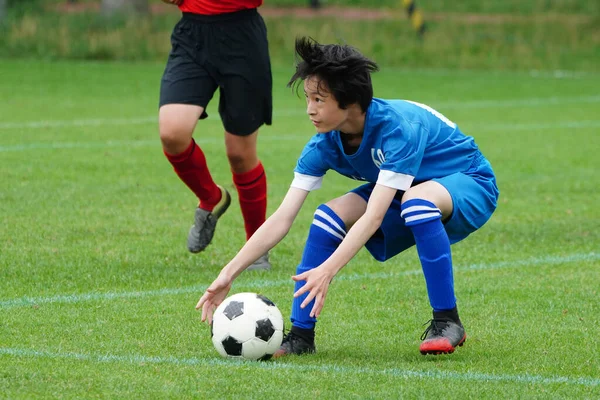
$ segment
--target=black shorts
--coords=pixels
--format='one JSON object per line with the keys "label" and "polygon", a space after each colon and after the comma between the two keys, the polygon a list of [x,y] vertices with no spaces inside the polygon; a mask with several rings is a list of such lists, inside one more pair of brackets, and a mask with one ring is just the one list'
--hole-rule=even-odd
{"label": "black shorts", "polygon": [[167,104],[191,104],[203,107],[205,111],[199,119],[207,118],[206,108],[218,86],[220,90],[219,111],[225,130],[233,134],[243,136],[253,133],[263,124],[271,125],[272,119],[272,78],[266,27],[262,18],[255,8],[232,13],[216,15],[204,15],[185,13],[175,27],[171,36],[172,49],[161,81],[160,94],[160,106]]}

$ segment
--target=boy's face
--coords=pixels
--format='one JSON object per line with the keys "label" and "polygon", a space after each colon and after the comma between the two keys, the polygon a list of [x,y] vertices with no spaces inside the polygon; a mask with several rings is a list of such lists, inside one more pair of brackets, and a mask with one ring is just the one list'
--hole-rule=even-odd
{"label": "boy's face", "polygon": [[311,121],[315,127],[318,133],[325,133],[334,130],[339,130],[339,128],[346,120],[348,116],[347,110],[339,109],[339,103],[328,89],[327,85],[317,77],[313,76],[309,76],[304,82],[304,90],[307,103],[307,113]]}

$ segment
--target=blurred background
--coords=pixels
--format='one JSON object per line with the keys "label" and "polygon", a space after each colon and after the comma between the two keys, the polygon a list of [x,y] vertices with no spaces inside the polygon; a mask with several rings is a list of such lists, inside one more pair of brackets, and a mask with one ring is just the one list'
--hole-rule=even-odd
{"label": "blurred background", "polygon": [[[587,71],[598,70],[600,55],[600,1],[580,0],[474,0],[454,1],[432,0],[266,0],[260,10],[268,25],[271,54],[274,63],[291,64],[294,36],[308,34],[323,42],[350,43],[385,66],[486,69],[567,70]],[[178,7],[156,0],[0,0],[0,57],[92,60],[165,61],[170,47],[169,35],[179,16]]]}

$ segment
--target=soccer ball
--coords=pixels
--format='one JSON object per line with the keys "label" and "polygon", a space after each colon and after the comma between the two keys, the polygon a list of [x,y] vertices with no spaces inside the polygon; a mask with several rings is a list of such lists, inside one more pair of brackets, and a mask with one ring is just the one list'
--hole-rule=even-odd
{"label": "soccer ball", "polygon": [[211,328],[212,341],[219,354],[224,357],[237,358],[252,360],[268,360],[280,346],[283,339],[283,318],[281,313],[272,301],[261,295],[254,293],[238,293],[227,298],[219,305],[215,311]]}

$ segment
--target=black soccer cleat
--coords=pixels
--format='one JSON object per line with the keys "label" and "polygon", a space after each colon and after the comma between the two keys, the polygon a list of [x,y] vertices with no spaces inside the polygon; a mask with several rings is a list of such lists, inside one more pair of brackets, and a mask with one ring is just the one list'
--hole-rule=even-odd
{"label": "black soccer cleat", "polygon": [[460,322],[457,323],[453,321],[436,319],[431,319],[429,325],[421,337],[422,342],[420,346],[420,352],[424,355],[431,354],[435,355],[444,354],[452,354],[458,346],[462,346],[466,339],[465,329]]}
{"label": "black soccer cleat", "polygon": [[273,358],[277,358],[288,355],[298,355],[316,352],[316,348],[314,342],[314,338],[312,341],[301,336],[295,332],[293,327],[292,330],[286,334],[279,349],[273,354]]}

